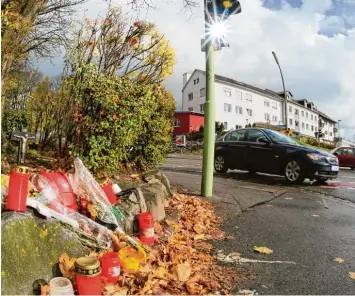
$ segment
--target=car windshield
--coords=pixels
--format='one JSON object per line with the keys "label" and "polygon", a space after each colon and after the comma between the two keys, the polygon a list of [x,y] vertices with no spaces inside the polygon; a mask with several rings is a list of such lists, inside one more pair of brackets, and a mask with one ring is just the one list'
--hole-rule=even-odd
{"label": "car windshield", "polygon": [[273,142],[278,143],[283,143],[295,145],[298,145],[292,138],[283,134],[282,133],[271,130],[265,130],[265,131],[269,137],[270,137]]}

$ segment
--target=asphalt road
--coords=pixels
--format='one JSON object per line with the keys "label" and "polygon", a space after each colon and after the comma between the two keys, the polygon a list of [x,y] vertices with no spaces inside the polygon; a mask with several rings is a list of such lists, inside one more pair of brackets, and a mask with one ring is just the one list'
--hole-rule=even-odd
{"label": "asphalt road", "polygon": [[[325,184],[321,184],[307,180],[302,185],[292,186],[288,185],[283,177],[279,176],[263,174],[259,174],[252,175],[244,171],[230,170],[225,174],[215,174],[215,179],[230,179],[257,185],[257,186],[264,185],[272,186],[282,188],[286,190],[297,189],[313,192],[321,193],[330,196],[350,201],[355,202],[355,171],[347,168],[341,168],[338,176],[336,179],[330,180]],[[166,163],[162,165],[162,169],[170,173],[188,173],[198,175],[200,175],[202,171],[202,157],[193,155],[183,155],[178,154],[174,155],[170,155],[167,159]]]}
{"label": "asphalt road", "polygon": [[[306,182],[300,186],[288,186],[282,177],[258,174],[254,175],[239,171],[231,171],[223,175],[214,175],[214,195],[211,199],[216,206],[217,214],[223,218],[223,229],[235,239],[217,242],[215,247],[225,254],[239,252],[243,258],[267,261],[290,261],[296,263],[244,263],[239,265],[250,269],[255,278],[237,287],[235,293],[239,289],[255,289],[259,294],[276,295],[306,294],[321,295],[355,295],[355,280],[348,277],[350,272],[355,272],[355,171],[341,169],[338,178],[324,186],[316,183]],[[200,189],[202,157],[173,154],[162,167],[173,186],[187,187],[190,192],[198,193]],[[253,246],[265,246],[273,250],[271,255],[260,254],[253,251]],[[338,257],[343,258],[344,262],[340,263],[333,261]]]}

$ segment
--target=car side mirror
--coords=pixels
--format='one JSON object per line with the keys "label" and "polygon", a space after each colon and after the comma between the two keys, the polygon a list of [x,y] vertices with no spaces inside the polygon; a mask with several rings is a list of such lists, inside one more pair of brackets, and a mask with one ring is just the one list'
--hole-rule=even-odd
{"label": "car side mirror", "polygon": [[261,138],[257,140],[261,143],[268,144],[269,144],[269,141],[265,138]]}

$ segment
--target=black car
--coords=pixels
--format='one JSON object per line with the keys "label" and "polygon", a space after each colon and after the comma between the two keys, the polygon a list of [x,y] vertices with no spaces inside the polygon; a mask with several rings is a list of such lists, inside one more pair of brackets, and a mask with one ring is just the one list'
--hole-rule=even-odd
{"label": "black car", "polygon": [[288,183],[299,184],[306,178],[323,182],[337,177],[339,169],[338,159],[333,155],[327,152],[300,145],[291,138],[279,132],[272,130],[260,128],[248,128],[231,131],[215,142],[215,154],[214,167],[216,172],[221,173],[225,173],[229,169],[237,169],[250,171],[251,173],[258,172],[280,175],[284,175]]}

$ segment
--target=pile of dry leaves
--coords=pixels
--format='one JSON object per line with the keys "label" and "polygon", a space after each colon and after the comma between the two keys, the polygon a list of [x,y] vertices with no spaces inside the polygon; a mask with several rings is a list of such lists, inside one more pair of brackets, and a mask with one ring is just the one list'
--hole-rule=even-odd
{"label": "pile of dry leaves", "polygon": [[[138,272],[134,273],[122,272],[117,284],[103,284],[103,294],[107,295],[144,294],[150,295],[185,294],[197,295],[206,294],[226,294],[230,292],[237,280],[238,272],[235,268],[222,266],[218,266],[216,258],[211,253],[212,245],[204,241],[208,239],[224,239],[225,235],[219,228],[221,219],[214,214],[213,207],[210,203],[195,196],[189,196],[182,194],[175,194],[165,203],[167,215],[179,213],[177,221],[167,220],[161,223],[156,223],[155,230],[160,239],[156,244],[149,248],[150,251],[145,262],[141,266]],[[62,255],[60,265],[64,276],[73,279],[74,260]],[[102,254],[93,253],[89,256],[102,256]],[[171,229],[170,233],[167,229]]]}

